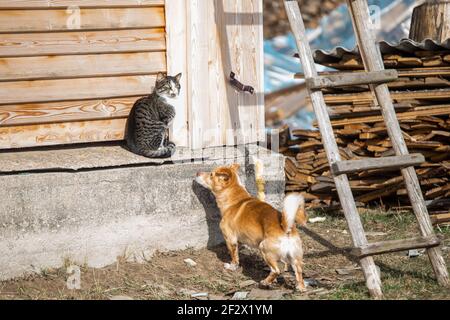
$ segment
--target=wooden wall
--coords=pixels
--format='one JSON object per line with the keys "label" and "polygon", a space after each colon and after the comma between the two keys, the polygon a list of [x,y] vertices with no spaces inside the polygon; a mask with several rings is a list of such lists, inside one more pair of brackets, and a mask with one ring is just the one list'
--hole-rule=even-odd
{"label": "wooden wall", "polygon": [[123,138],[126,116],[137,97],[148,94],[152,89],[157,71],[166,71],[165,15],[164,0],[0,0],[0,148],[12,148],[45,145],[98,141],[119,140]]}
{"label": "wooden wall", "polygon": [[[262,0],[17,0],[0,0],[0,149],[59,144],[119,140],[123,138],[127,114],[136,99],[152,91],[157,71],[167,71],[170,75],[183,71],[181,96],[177,106],[177,114],[171,133],[173,141],[179,145],[197,148],[253,142],[264,140],[263,61],[263,41]],[[253,86],[256,92],[253,96],[238,92],[229,85],[228,78],[232,70],[243,83]]]}
{"label": "wooden wall", "polygon": [[[195,148],[222,145],[240,144],[265,140],[264,128],[263,35],[263,9],[262,0],[188,0],[186,28],[187,33],[188,103],[189,124],[191,128],[189,137],[191,146]],[[228,84],[229,76],[231,71],[235,72],[236,76],[243,84],[254,86],[255,94],[251,95],[237,91]]]}

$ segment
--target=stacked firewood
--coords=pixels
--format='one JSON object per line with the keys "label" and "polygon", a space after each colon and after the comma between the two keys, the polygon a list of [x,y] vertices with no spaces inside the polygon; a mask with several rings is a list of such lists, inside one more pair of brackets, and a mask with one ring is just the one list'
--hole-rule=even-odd
{"label": "stacked firewood", "polygon": [[[281,35],[284,35],[290,32],[290,27],[284,7],[283,0],[275,0],[273,1],[264,1],[264,33],[266,38],[270,38]],[[320,18],[326,15],[334,9],[340,4],[344,2],[343,0],[306,0],[302,1],[298,1],[301,8],[303,18],[307,27],[312,28],[317,28]]]}
{"label": "stacked firewood", "polygon": [[[398,80],[389,84],[404,138],[411,153],[422,153],[427,161],[416,168],[425,198],[430,206],[430,211],[441,214],[439,219],[450,219],[450,67],[447,63],[450,52],[433,52],[421,51],[414,56],[384,55],[386,68],[396,67],[400,76]],[[342,160],[385,157],[395,155],[379,107],[374,102],[372,94],[367,86],[356,86],[344,88],[325,90],[325,97]],[[289,157],[286,162],[287,191],[303,191],[311,207],[331,207],[337,203],[338,199],[319,131],[303,130],[291,130],[291,139],[284,145],[283,152]],[[350,175],[351,184],[357,202],[363,205],[376,202],[393,207],[401,207],[409,203],[402,176],[398,169],[394,170],[383,169],[366,171]],[[355,55],[351,58],[347,55],[339,61],[334,61],[326,65],[342,70],[354,69],[356,73],[362,66],[359,57]]]}

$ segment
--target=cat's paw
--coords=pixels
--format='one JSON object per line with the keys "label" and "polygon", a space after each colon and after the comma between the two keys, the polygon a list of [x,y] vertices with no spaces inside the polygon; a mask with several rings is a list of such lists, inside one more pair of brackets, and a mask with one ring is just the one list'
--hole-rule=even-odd
{"label": "cat's paw", "polygon": [[170,155],[173,156],[176,150],[176,146],[173,142],[169,142],[167,145],[167,149],[170,151]]}

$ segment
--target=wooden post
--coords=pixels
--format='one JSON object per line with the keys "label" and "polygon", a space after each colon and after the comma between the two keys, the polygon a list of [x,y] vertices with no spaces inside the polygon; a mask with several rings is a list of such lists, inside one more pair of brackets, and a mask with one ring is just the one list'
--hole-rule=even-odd
{"label": "wooden post", "polygon": [[[376,42],[369,14],[369,9],[366,0],[347,0],[348,7],[352,18],[355,32],[359,47],[366,71],[379,71],[384,70],[384,65],[382,57]],[[397,156],[408,155],[409,153],[400,128],[388,87],[385,83],[377,86],[371,86],[372,90],[375,94],[381,109],[383,117],[385,121],[388,133]],[[421,190],[418,178],[413,167],[409,167],[401,170],[414,212],[418,221],[421,233],[423,237],[430,237],[434,236],[434,232]],[[441,285],[448,286],[449,280],[447,268],[439,247],[426,249],[438,281]]]}
{"label": "wooden post", "polygon": [[188,122],[190,113],[188,102],[187,83],[188,85],[187,62],[187,44],[186,22],[187,11],[185,1],[170,0],[166,0],[165,5],[166,24],[167,64],[167,71],[169,75],[175,75],[182,72],[180,96],[175,103],[175,107],[177,114],[171,128],[171,140],[181,147],[190,147]]}
{"label": "wooden post", "polygon": [[414,9],[412,17],[409,38],[415,41],[420,42],[426,39],[432,39],[440,43],[450,38],[450,3],[446,0],[427,0],[426,2]]}
{"label": "wooden post", "polygon": [[[313,78],[318,76],[315,66],[311,49],[309,45],[304,24],[297,1],[289,0],[284,1],[286,10],[297,44],[299,54],[306,78]],[[367,245],[367,241],[357,208],[352,194],[347,175],[343,174],[335,177],[334,180],[353,240],[354,246],[358,247]],[[327,156],[329,163],[332,164],[341,160],[338,147],[335,140],[333,131],[322,91],[310,91],[310,96],[318,122]],[[375,298],[382,299],[381,283],[376,266],[372,257],[365,257],[360,260],[360,262],[370,294]]]}

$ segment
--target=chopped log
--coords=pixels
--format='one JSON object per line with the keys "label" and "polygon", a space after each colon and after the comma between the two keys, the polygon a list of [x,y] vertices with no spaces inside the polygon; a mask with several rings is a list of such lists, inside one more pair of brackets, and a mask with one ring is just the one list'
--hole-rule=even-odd
{"label": "chopped log", "polygon": [[426,39],[432,39],[438,42],[443,42],[449,38],[450,38],[450,27],[448,23],[450,16],[450,3],[446,0],[427,0],[426,2],[414,9],[412,17],[409,38],[417,42],[421,42]]}

